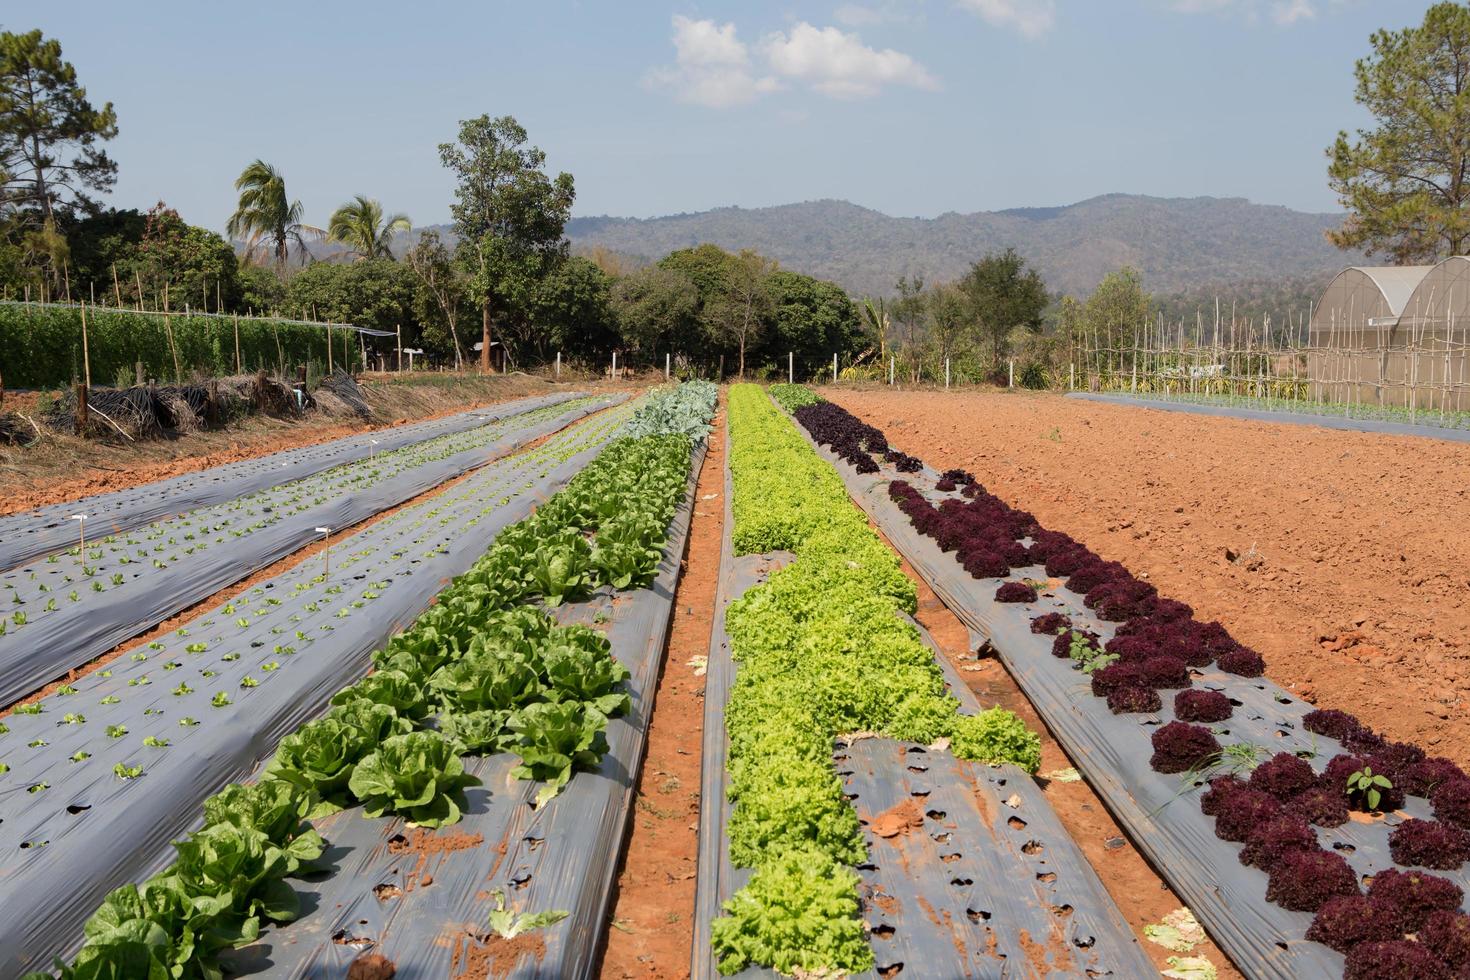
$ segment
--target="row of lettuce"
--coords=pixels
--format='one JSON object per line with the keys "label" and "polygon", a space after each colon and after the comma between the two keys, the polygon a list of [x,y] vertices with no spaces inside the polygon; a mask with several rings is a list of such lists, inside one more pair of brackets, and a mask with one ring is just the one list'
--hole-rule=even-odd
{"label": "row of lettuce", "polygon": [[502,531],[489,551],[447,587],[417,620],[373,655],[374,671],[334,696],[329,712],[284,738],[257,782],[230,786],[205,802],[203,827],[175,844],[176,860],[153,879],[115,889],[85,927],[85,944],[72,964],[57,964],[64,978],[220,978],[219,953],[255,940],[264,926],[294,920],[300,905],[287,877],[317,869],[324,845],[310,819],[358,804],[366,817],[397,815],[429,829],[456,823],[466,805],[465,788],[476,784],[461,756],[513,752],[521,759],[512,775],[543,783],[537,805],[553,797],[578,770],[596,767],[605,753],[607,720],[628,709],[627,670],[613,658],[603,634],[581,625],[559,626],[542,608],[585,597],[601,586],[623,589],[647,584],[659,565],[671,520],[685,493],[692,447],[707,436],[717,394],[713,384],[694,382],[655,392],[600,455],[531,517]]}
{"label": "row of lettuce", "polygon": [[[1302,719],[1308,732],[1338,741],[1346,751],[1334,755],[1319,773],[1307,759],[1241,742],[1222,744],[1219,724],[1232,718],[1235,704],[1227,692],[1193,687],[1193,672],[1212,665],[1226,674],[1258,678],[1266,668],[1262,656],[1235,640],[1220,622],[1200,622],[1187,604],[1164,597],[1118,562],[1106,561],[1066,534],[1045,529],[1028,513],[1008,506],[962,469],[945,472],[933,488],[959,494],[935,504],[910,482],[893,480],[888,492],[916,529],[954,557],[976,579],[995,579],[1038,566],[1079,595],[1097,619],[1118,624],[1107,642],[1057,611],[1032,617],[1031,631],[1053,637],[1052,655],[1070,660],[1113,714],[1160,712],[1169,693],[1174,720],[1153,731],[1150,768],[1197,785],[1209,781],[1199,803],[1221,839],[1242,844],[1239,860],[1268,874],[1266,899],[1286,909],[1316,913],[1305,937],[1345,953],[1348,978],[1470,976],[1470,916],[1460,910],[1465,896],[1458,883],[1425,870],[1457,870],[1470,858],[1470,777],[1448,758],[1428,756],[1419,746],[1389,740],[1340,710],[1314,710]],[[1314,828],[1346,825],[1351,813],[1388,814],[1404,806],[1407,795],[1428,799],[1436,819],[1396,819],[1388,836],[1391,857],[1405,868],[1380,871],[1366,888],[1341,852],[1322,846]],[[872,456],[899,457],[880,432],[831,403],[791,394],[783,398],[814,437],[860,469],[878,470]],[[1038,600],[1037,582],[1022,579],[1000,583],[994,597],[999,602],[1029,603]]]}
{"label": "row of lettuce", "polygon": [[864,731],[926,744],[947,738],[955,756],[992,763],[1013,763],[1033,773],[1040,763],[1040,740],[1014,715],[999,708],[962,716],[929,649],[903,614],[915,612],[915,586],[903,573],[897,555],[869,528],[832,467],[816,455],[759,386],[732,387],[729,403],[734,551],[740,555],[789,550],[796,559],[730,605],[726,628],[738,666],[727,709],[729,795],[734,805],[728,830],[730,859],[735,866],[754,869],[750,881],[725,904],[726,915],[713,923],[712,942],[721,972],[734,973],[753,963],[788,973],[858,973],[873,966],[852,866],[866,860],[857,814],[845,798],[832,760],[836,737]]}

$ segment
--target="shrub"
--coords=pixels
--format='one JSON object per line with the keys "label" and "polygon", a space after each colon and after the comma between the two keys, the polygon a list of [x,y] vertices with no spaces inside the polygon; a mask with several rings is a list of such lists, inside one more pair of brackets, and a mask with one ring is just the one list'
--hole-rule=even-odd
{"label": "shrub", "polygon": [[1324,903],[1315,916],[1306,934],[1307,940],[1324,944],[1337,951],[1346,953],[1361,943],[1389,941],[1401,938],[1396,916],[1362,895],[1352,895],[1333,898]]}
{"label": "shrub", "polygon": [[1197,689],[1186,689],[1176,694],[1174,702],[1175,716],[1182,721],[1204,723],[1222,722],[1233,715],[1233,707],[1228,697],[1222,692]]}
{"label": "shrub", "polygon": [[1449,975],[1440,962],[1419,942],[1400,939],[1380,942],[1365,942],[1355,946],[1347,956],[1344,980],[1448,980]]}
{"label": "shrub", "polygon": [[1433,912],[1441,910],[1457,911],[1464,896],[1461,888],[1449,879],[1415,870],[1388,869],[1377,873],[1368,889],[1368,897],[1395,914],[1402,931],[1408,933],[1418,932]]}
{"label": "shrub", "polygon": [[1155,771],[1168,774],[1184,772],[1203,764],[1220,753],[1221,747],[1212,732],[1203,727],[1176,721],[1163,726],[1153,733],[1151,741],[1154,752],[1149,764]]}
{"label": "shrub", "polygon": [[1309,763],[1288,752],[1277,754],[1254,770],[1249,779],[1249,784],[1252,789],[1270,794],[1283,803],[1315,785],[1318,777]]}
{"label": "shrub", "polygon": [[1112,714],[1139,713],[1149,713],[1158,712],[1162,707],[1162,700],[1157,691],[1147,688],[1129,686],[1117,688],[1107,694],[1107,704]]}
{"label": "shrub", "polygon": [[1470,856],[1470,832],[1440,821],[1409,819],[1394,829],[1389,838],[1391,856],[1398,865],[1419,866],[1436,870],[1457,870]]}
{"label": "shrub", "polygon": [[1356,874],[1341,855],[1323,850],[1287,852],[1270,868],[1266,899],[1292,911],[1317,911],[1333,897],[1360,895]]}

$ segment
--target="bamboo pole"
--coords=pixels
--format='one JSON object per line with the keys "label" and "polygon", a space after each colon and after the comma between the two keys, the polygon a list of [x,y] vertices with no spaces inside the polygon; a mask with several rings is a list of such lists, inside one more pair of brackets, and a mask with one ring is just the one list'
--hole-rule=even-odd
{"label": "bamboo pole", "polygon": [[87,388],[91,388],[88,328],[86,310],[86,306],[84,302],[81,307],[82,342],[84,359],[84,381]]}
{"label": "bamboo pole", "polygon": [[232,318],[235,353],[235,367],[236,373],[240,372],[242,368],[241,361],[241,354],[239,332],[238,314],[234,314]]}

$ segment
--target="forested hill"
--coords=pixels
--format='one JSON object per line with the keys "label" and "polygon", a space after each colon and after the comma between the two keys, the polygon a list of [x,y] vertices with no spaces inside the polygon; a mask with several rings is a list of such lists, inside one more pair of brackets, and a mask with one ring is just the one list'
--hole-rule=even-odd
{"label": "forested hill", "polygon": [[1234,198],[1162,198],[1115,194],[1061,207],[941,215],[933,219],[893,217],[837,199],[753,209],[731,208],[645,219],[586,217],[573,219],[566,230],[575,247],[597,246],[642,259],[656,259],[672,250],[710,241],[727,249],[753,248],[792,269],[839,283],[855,294],[889,294],[898,276],[921,274],[929,281],[951,280],[987,251],[1012,246],[1041,270],[1050,288],[1082,295],[1107,273],[1125,264],[1140,269],[1150,292],[1174,293],[1209,283],[1294,277],[1312,278],[1362,260],[1360,256],[1340,252],[1325,240],[1324,231],[1340,223],[1342,215],[1305,213]]}

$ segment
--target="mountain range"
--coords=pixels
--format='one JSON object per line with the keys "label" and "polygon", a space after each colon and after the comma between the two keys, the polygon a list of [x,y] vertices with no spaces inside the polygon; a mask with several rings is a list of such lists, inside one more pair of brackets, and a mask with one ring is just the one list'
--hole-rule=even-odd
{"label": "mountain range", "polygon": [[1303,212],[1231,198],[1169,198],[1111,193],[1066,206],[1025,208],[921,218],[895,217],[842,200],[821,200],[762,208],[731,207],[651,218],[581,217],[571,219],[565,231],[577,252],[600,248],[640,261],[655,261],[670,251],[709,242],[731,250],[752,248],[797,271],[836,282],[855,295],[889,295],[899,277],[921,275],[929,282],[954,280],[985,253],[1012,246],[1040,271],[1051,289],[1082,296],[1109,272],[1127,264],[1139,270],[1149,291],[1171,293],[1240,281],[1291,278],[1318,280],[1345,266],[1362,262],[1362,255],[1341,252],[1327,242],[1324,232],[1342,223],[1342,214]]}

